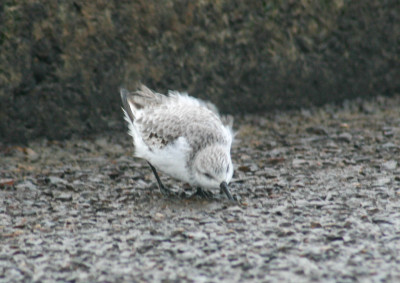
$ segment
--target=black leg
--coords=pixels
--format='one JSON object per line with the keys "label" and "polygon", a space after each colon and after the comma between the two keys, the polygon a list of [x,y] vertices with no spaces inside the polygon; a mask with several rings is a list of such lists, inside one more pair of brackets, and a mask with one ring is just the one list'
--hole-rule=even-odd
{"label": "black leg", "polygon": [[229,190],[227,183],[225,181],[221,183],[220,186],[220,190],[225,193],[229,200],[234,201],[236,200],[232,197],[232,196]]}
{"label": "black leg", "polygon": [[159,188],[162,194],[170,194],[171,192],[170,190],[165,187],[164,186],[162,183],[156,170],[151,164],[151,163],[148,162],[148,163],[154,174],[158,183]]}

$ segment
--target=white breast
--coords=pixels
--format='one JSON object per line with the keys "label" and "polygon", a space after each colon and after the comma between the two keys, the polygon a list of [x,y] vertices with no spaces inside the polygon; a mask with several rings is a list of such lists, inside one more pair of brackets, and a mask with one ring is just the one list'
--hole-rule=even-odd
{"label": "white breast", "polygon": [[152,151],[142,142],[135,143],[136,148],[135,155],[138,157],[143,158],[150,162],[154,166],[161,171],[169,175],[174,178],[190,183],[189,172],[186,166],[188,157],[190,151],[190,147],[187,141],[184,137],[179,137],[175,142],[164,147],[160,149],[153,149]]}

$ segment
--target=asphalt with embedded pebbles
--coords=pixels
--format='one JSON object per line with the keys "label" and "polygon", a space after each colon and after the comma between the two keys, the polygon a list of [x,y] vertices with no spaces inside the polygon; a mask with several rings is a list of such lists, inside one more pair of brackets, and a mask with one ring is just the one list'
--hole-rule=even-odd
{"label": "asphalt with embedded pebbles", "polygon": [[369,101],[354,101],[335,106],[236,117],[237,136],[232,150],[235,172],[231,186],[232,193],[240,201],[230,202],[216,190],[212,200],[190,196],[195,190],[162,174],[163,183],[177,193],[169,198],[160,193],[153,175],[146,162],[132,157],[133,147],[127,133],[106,133],[84,139],[75,138],[64,141],[37,140],[26,146],[0,145],[0,282],[43,281],[162,282],[251,282],[400,282],[400,97],[388,98],[379,97]]}

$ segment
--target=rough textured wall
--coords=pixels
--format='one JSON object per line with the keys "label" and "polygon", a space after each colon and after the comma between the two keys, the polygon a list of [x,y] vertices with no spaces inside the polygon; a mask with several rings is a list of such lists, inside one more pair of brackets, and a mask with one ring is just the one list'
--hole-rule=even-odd
{"label": "rough textured wall", "polygon": [[65,138],[74,133],[84,134],[118,128],[122,125],[118,87],[122,85],[131,88],[138,79],[160,92],[170,89],[186,90],[192,95],[213,100],[223,111],[234,113],[296,107],[335,101],[358,96],[365,97],[378,94],[391,95],[400,92],[400,13],[397,0],[335,1],[308,0],[232,1],[223,0],[183,1],[105,1],[3,0],[0,6],[0,142],[23,142],[36,136],[46,136],[51,139]]}

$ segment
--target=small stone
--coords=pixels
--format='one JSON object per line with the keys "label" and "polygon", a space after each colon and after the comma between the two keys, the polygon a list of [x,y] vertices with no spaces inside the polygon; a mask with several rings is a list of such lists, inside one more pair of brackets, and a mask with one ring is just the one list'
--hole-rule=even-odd
{"label": "small stone", "polygon": [[342,133],[338,136],[338,140],[346,142],[351,142],[352,138],[352,135],[348,133],[344,132],[346,133]]}
{"label": "small stone", "polygon": [[388,149],[399,148],[399,146],[391,142],[389,142],[382,145],[383,150],[384,149]]}
{"label": "small stone", "polygon": [[389,161],[384,162],[382,165],[383,168],[387,170],[392,170],[396,169],[397,165],[397,161],[393,160],[389,160]]}
{"label": "small stone", "polygon": [[159,222],[165,219],[165,215],[160,213],[156,213],[153,217],[153,220],[157,222]]}
{"label": "small stone", "polygon": [[171,233],[171,237],[174,237],[183,233],[185,230],[184,228],[178,228],[176,229]]}
{"label": "small stone", "polygon": [[380,187],[385,185],[391,182],[391,178],[389,177],[379,177],[373,184],[374,187]]}
{"label": "small stone", "polygon": [[328,143],[326,145],[327,148],[334,149],[338,149],[339,147],[336,143],[332,141],[328,141]]}
{"label": "small stone", "polygon": [[306,131],[309,133],[319,135],[327,135],[328,133],[326,129],[324,127],[320,126],[313,126],[306,128]]}
{"label": "small stone", "polygon": [[14,184],[15,180],[10,178],[2,178],[4,179],[0,179],[0,187],[11,186]]}
{"label": "small stone", "polygon": [[62,193],[60,194],[55,197],[57,200],[64,201],[72,201],[73,197],[72,199],[72,194],[68,193]]}
{"label": "small stone", "polygon": [[311,228],[313,229],[317,228],[321,228],[323,226],[318,222],[311,222],[310,225]]}
{"label": "small stone", "polygon": [[208,239],[208,238],[207,234],[206,234],[202,232],[188,232],[190,233],[186,233],[186,236],[191,239],[198,240],[204,239]]}
{"label": "small stone", "polygon": [[38,160],[40,156],[35,151],[30,148],[24,148],[24,152],[28,158],[29,160],[33,162]]}
{"label": "small stone", "polygon": [[238,170],[247,173],[245,172],[250,172],[251,170],[249,166],[240,166],[236,169]]}
{"label": "small stone", "polygon": [[16,189],[23,189],[34,190],[38,187],[29,180],[25,180],[24,182],[20,183],[15,186]]}
{"label": "small stone", "polygon": [[292,164],[292,165],[294,168],[298,168],[304,166],[304,165],[308,165],[308,161],[303,159],[293,159]]}
{"label": "small stone", "polygon": [[67,181],[61,178],[54,176],[50,176],[49,178],[48,176],[48,181],[49,179],[50,184],[56,184],[54,185],[60,184],[64,184],[64,185],[68,183]]}
{"label": "small stone", "polygon": [[264,169],[263,171],[259,171],[254,174],[257,176],[264,176],[266,178],[276,178],[278,176],[278,172],[272,169]]}
{"label": "small stone", "polygon": [[102,148],[106,148],[108,147],[108,143],[106,139],[104,138],[99,138],[95,140],[95,144],[100,147]]}

